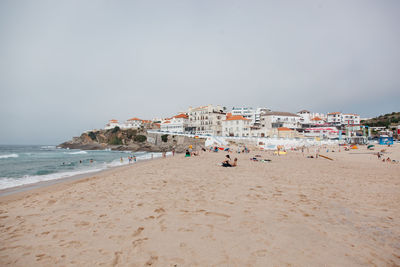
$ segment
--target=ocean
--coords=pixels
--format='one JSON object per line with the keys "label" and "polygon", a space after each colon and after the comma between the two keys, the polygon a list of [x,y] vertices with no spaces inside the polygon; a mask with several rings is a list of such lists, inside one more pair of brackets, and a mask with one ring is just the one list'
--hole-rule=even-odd
{"label": "ocean", "polygon": [[0,189],[4,189],[18,186],[68,177],[76,175],[99,171],[112,167],[124,165],[128,164],[128,157],[134,155],[138,161],[152,158],[161,157],[161,153],[138,152],[101,150],[89,150],[61,149],[51,145],[43,146],[34,145],[30,146],[0,145]]}

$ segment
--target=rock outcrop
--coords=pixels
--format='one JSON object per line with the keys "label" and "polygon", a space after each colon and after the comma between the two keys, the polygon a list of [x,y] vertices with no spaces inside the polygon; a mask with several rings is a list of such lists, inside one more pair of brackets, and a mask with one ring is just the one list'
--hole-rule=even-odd
{"label": "rock outcrop", "polygon": [[59,147],[64,148],[88,150],[100,150],[109,149],[114,150],[139,151],[158,152],[171,151],[173,148],[178,153],[184,152],[191,144],[194,149],[199,149],[204,147],[205,139],[194,138],[169,134],[168,135],[160,133],[147,133],[147,131],[143,129],[135,130],[131,129],[123,130],[116,128],[115,129],[105,130],[86,132],[81,135],[59,145]]}

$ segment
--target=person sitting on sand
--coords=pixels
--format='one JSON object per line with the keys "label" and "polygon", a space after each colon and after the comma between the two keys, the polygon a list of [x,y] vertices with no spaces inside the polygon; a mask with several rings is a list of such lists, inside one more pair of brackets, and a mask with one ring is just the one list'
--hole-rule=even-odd
{"label": "person sitting on sand", "polygon": [[190,157],[191,155],[188,149],[186,149],[185,156],[186,157]]}
{"label": "person sitting on sand", "polygon": [[226,155],[225,159],[222,163],[222,166],[225,167],[232,167],[230,160],[230,156],[228,155]]}
{"label": "person sitting on sand", "polygon": [[389,156],[386,160],[386,162],[391,162],[391,160]]}
{"label": "person sitting on sand", "polygon": [[234,158],[234,160],[232,164],[232,167],[236,167],[237,165],[237,163],[238,159],[236,158]]}

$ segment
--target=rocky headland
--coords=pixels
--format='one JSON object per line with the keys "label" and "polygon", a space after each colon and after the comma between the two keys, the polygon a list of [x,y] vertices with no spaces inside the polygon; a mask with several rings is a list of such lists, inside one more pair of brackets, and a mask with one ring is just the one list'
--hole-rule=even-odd
{"label": "rocky headland", "polygon": [[75,137],[71,140],[63,143],[57,146],[63,148],[89,150],[102,150],[106,149],[126,151],[137,151],[160,152],[170,151],[174,148],[177,153],[183,153],[191,144],[194,149],[199,149],[204,147],[205,139],[169,134],[157,133],[149,133],[144,129],[128,129],[124,130],[117,128],[106,130],[99,130],[82,133],[80,137]]}

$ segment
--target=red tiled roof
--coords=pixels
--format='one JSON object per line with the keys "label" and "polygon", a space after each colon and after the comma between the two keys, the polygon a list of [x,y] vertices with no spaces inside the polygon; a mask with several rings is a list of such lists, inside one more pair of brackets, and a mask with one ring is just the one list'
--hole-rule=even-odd
{"label": "red tiled roof", "polygon": [[128,119],[128,121],[143,121],[141,119],[134,117],[135,118]]}
{"label": "red tiled roof", "polygon": [[333,113],[328,113],[328,115],[334,115],[342,113],[340,112],[331,112]]}
{"label": "red tiled roof", "polygon": [[310,120],[316,121],[318,121],[322,120],[322,119],[318,117],[315,117]]}
{"label": "red tiled roof", "polygon": [[278,131],[292,131],[292,130],[286,127],[280,127],[279,126]]}
{"label": "red tiled roof", "polygon": [[240,115],[236,115],[234,116],[227,116],[226,118],[227,122],[229,120],[250,120],[248,119],[247,119]]}
{"label": "red tiled roof", "polygon": [[183,118],[187,119],[189,117],[185,114],[180,114],[173,117],[176,118]]}
{"label": "red tiled roof", "polygon": [[118,120],[114,119],[112,119],[108,122],[113,123],[118,123]]}

